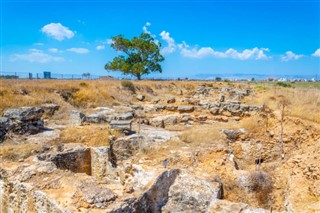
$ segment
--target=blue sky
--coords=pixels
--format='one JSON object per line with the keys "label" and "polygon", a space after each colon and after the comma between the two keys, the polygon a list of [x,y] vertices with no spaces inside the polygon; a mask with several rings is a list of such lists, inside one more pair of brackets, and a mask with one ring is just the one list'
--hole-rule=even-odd
{"label": "blue sky", "polygon": [[62,1],[44,0],[1,0],[1,72],[41,72],[45,70],[55,73],[64,73],[81,74],[87,72],[97,75],[110,75],[119,76],[119,74],[104,70],[105,63],[113,59],[118,53],[110,48],[110,37],[120,34],[130,38],[144,31],[151,34],[162,43],[162,52],[166,59],[163,63],[163,74],[152,74],[151,77],[184,77],[211,76],[241,74],[253,74],[273,76],[280,75],[295,75],[320,76],[320,1],[298,0],[259,0],[227,1],[191,0],[177,1],[162,0],[154,1],[116,0],[82,1],[66,0]]}

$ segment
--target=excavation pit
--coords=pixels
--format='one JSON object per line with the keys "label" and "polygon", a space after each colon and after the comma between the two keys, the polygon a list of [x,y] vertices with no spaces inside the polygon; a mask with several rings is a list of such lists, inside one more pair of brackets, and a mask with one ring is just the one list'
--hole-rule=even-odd
{"label": "excavation pit", "polygon": [[60,153],[56,155],[51,157],[50,159],[57,167],[58,168],[64,170],[69,170],[76,173],[87,173],[85,174],[90,175],[92,174],[91,169],[91,152],[89,148],[78,148],[62,153]]}

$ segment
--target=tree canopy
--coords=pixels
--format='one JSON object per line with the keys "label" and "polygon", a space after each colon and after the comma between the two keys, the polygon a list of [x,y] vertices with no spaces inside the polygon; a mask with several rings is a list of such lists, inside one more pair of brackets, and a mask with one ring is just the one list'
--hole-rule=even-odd
{"label": "tree canopy", "polygon": [[161,42],[155,41],[151,35],[146,33],[142,33],[139,37],[135,37],[131,40],[123,37],[123,35],[119,35],[112,38],[112,42],[111,47],[118,51],[124,53],[121,55],[116,57],[105,65],[106,70],[116,71],[120,71],[125,74],[135,76],[139,81],[143,75],[149,74],[152,72],[162,72],[160,62],[164,61],[164,57],[160,53]]}

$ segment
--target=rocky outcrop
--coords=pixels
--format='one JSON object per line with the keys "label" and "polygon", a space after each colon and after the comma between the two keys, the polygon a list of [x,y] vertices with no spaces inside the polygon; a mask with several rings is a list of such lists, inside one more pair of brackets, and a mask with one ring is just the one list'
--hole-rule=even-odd
{"label": "rocky outcrop", "polygon": [[192,106],[178,106],[178,108],[177,108],[179,112],[183,113],[186,112],[193,112],[194,111],[194,107]]}
{"label": "rocky outcrop", "polygon": [[78,191],[78,195],[81,197],[84,202],[88,204],[87,208],[88,207],[93,208],[105,208],[112,202],[116,199],[116,195],[113,192],[113,191],[106,187],[101,187],[97,185],[94,181],[86,181],[82,182]]}
{"label": "rocky outcrop", "polygon": [[225,129],[224,131],[223,129],[223,132],[226,136],[228,140],[232,141],[236,141],[239,137],[240,135],[245,133],[245,130],[244,129],[234,130]]}
{"label": "rocky outcrop", "polygon": [[139,145],[141,140],[143,140],[143,137],[140,136],[135,134],[130,136],[120,138],[115,141],[111,142],[110,149],[110,150],[112,154],[112,161],[116,162],[128,159],[139,151]]}
{"label": "rocky outcrop", "polygon": [[5,125],[1,127],[0,128],[5,129],[7,128],[10,123],[10,129],[13,133],[20,134],[33,134],[37,133],[44,128],[44,124],[42,119],[41,118],[44,112],[45,111],[41,108],[37,107],[23,107],[19,108],[6,109],[2,115],[11,121],[4,121],[7,119],[2,119],[2,125]]}
{"label": "rocky outcrop", "polygon": [[232,101],[230,102],[222,102],[211,105],[209,107],[211,114],[216,115],[223,115],[221,114],[227,113],[231,116],[243,116],[251,112],[256,112],[261,110],[261,106],[250,105],[246,105],[242,104],[238,101]]}
{"label": "rocky outcrop", "polygon": [[44,110],[38,107],[22,107],[20,108],[14,108],[8,109],[4,111],[3,116],[15,121],[29,121],[42,119],[41,118],[44,112]]}
{"label": "rocky outcrop", "polygon": [[225,200],[218,200],[212,204],[208,212],[211,213],[253,213],[268,213],[271,211],[262,208],[258,208],[252,207],[247,204],[243,203],[236,203]]}
{"label": "rocky outcrop", "polygon": [[222,183],[215,182],[212,184],[206,181],[196,178],[190,174],[184,173],[185,174],[180,174],[170,188],[168,194],[168,201],[165,206],[162,207],[162,211],[167,212],[207,212],[207,210],[210,206],[211,203],[216,201],[217,199],[221,199],[223,196]]}
{"label": "rocky outcrop", "polygon": [[149,120],[150,124],[151,125],[155,127],[159,127],[163,128],[167,126],[173,125],[177,123],[178,115],[162,115],[160,116],[159,116],[152,118]]}
{"label": "rocky outcrop", "polygon": [[176,169],[170,170],[164,172],[160,174],[154,183],[150,188],[150,189],[145,192],[139,197],[126,200],[124,204],[110,212],[114,213],[133,213],[148,212],[159,213],[161,212],[161,208],[165,205],[168,200],[168,192],[170,187],[174,182],[180,171]]}
{"label": "rocky outcrop", "polygon": [[207,212],[213,203],[217,202],[223,195],[222,184],[217,182],[212,183],[199,179],[188,173],[184,173],[177,169],[163,171],[154,182],[149,189],[137,198],[132,198],[127,200],[120,206],[110,212],[116,213],[129,212],[127,213],[150,212],[156,213],[165,212]]}
{"label": "rocky outcrop", "polygon": [[108,147],[92,147],[91,150],[91,175],[95,177],[97,180],[101,180],[108,175],[108,168],[110,168],[109,156],[110,148]]}
{"label": "rocky outcrop", "polygon": [[38,159],[44,161],[49,161],[53,163],[57,166],[57,168],[65,170],[65,169],[78,173],[85,173],[89,175],[91,175],[91,156],[90,149],[85,147],[76,147],[76,148],[69,150],[67,150],[61,153],[52,154],[50,153],[42,154],[37,156]]}
{"label": "rocky outcrop", "polygon": [[34,190],[30,184],[26,183],[22,183],[15,181],[9,181],[4,179],[0,179],[0,212],[30,212],[41,213],[45,212],[62,213],[70,213],[72,212],[61,207],[56,201],[49,198],[46,193],[38,190]]}
{"label": "rocky outcrop", "polygon": [[44,110],[44,114],[49,117],[53,116],[55,112],[59,110],[60,108],[60,106],[56,104],[42,104],[40,107]]}
{"label": "rocky outcrop", "polygon": [[13,124],[12,123],[10,119],[6,117],[0,117],[0,143],[4,140],[7,133],[9,131]]}
{"label": "rocky outcrop", "polygon": [[110,122],[110,126],[112,130],[113,129],[121,131],[131,131],[132,126],[132,122],[130,121],[120,121],[114,120]]}
{"label": "rocky outcrop", "polygon": [[92,114],[87,116],[86,117],[85,121],[89,123],[100,123],[109,122],[109,123],[115,120],[116,121],[127,121],[133,119],[134,116],[132,112],[122,113],[109,113],[107,114],[103,112],[99,112],[99,113]]}
{"label": "rocky outcrop", "polygon": [[96,113],[95,114],[91,114],[87,116],[86,117],[86,122],[91,123],[100,123],[105,121],[105,116],[101,115],[103,114]]}
{"label": "rocky outcrop", "polygon": [[168,100],[166,101],[168,104],[175,103],[176,102],[176,98],[174,97],[170,97],[166,99]]}

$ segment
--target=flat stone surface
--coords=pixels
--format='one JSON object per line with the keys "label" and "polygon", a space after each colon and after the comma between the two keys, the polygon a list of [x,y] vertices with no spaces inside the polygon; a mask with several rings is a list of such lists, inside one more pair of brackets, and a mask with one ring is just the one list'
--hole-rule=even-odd
{"label": "flat stone surface", "polygon": [[112,129],[119,130],[121,131],[128,130],[130,131],[132,127],[132,122],[130,121],[122,121],[112,120],[110,123]]}

